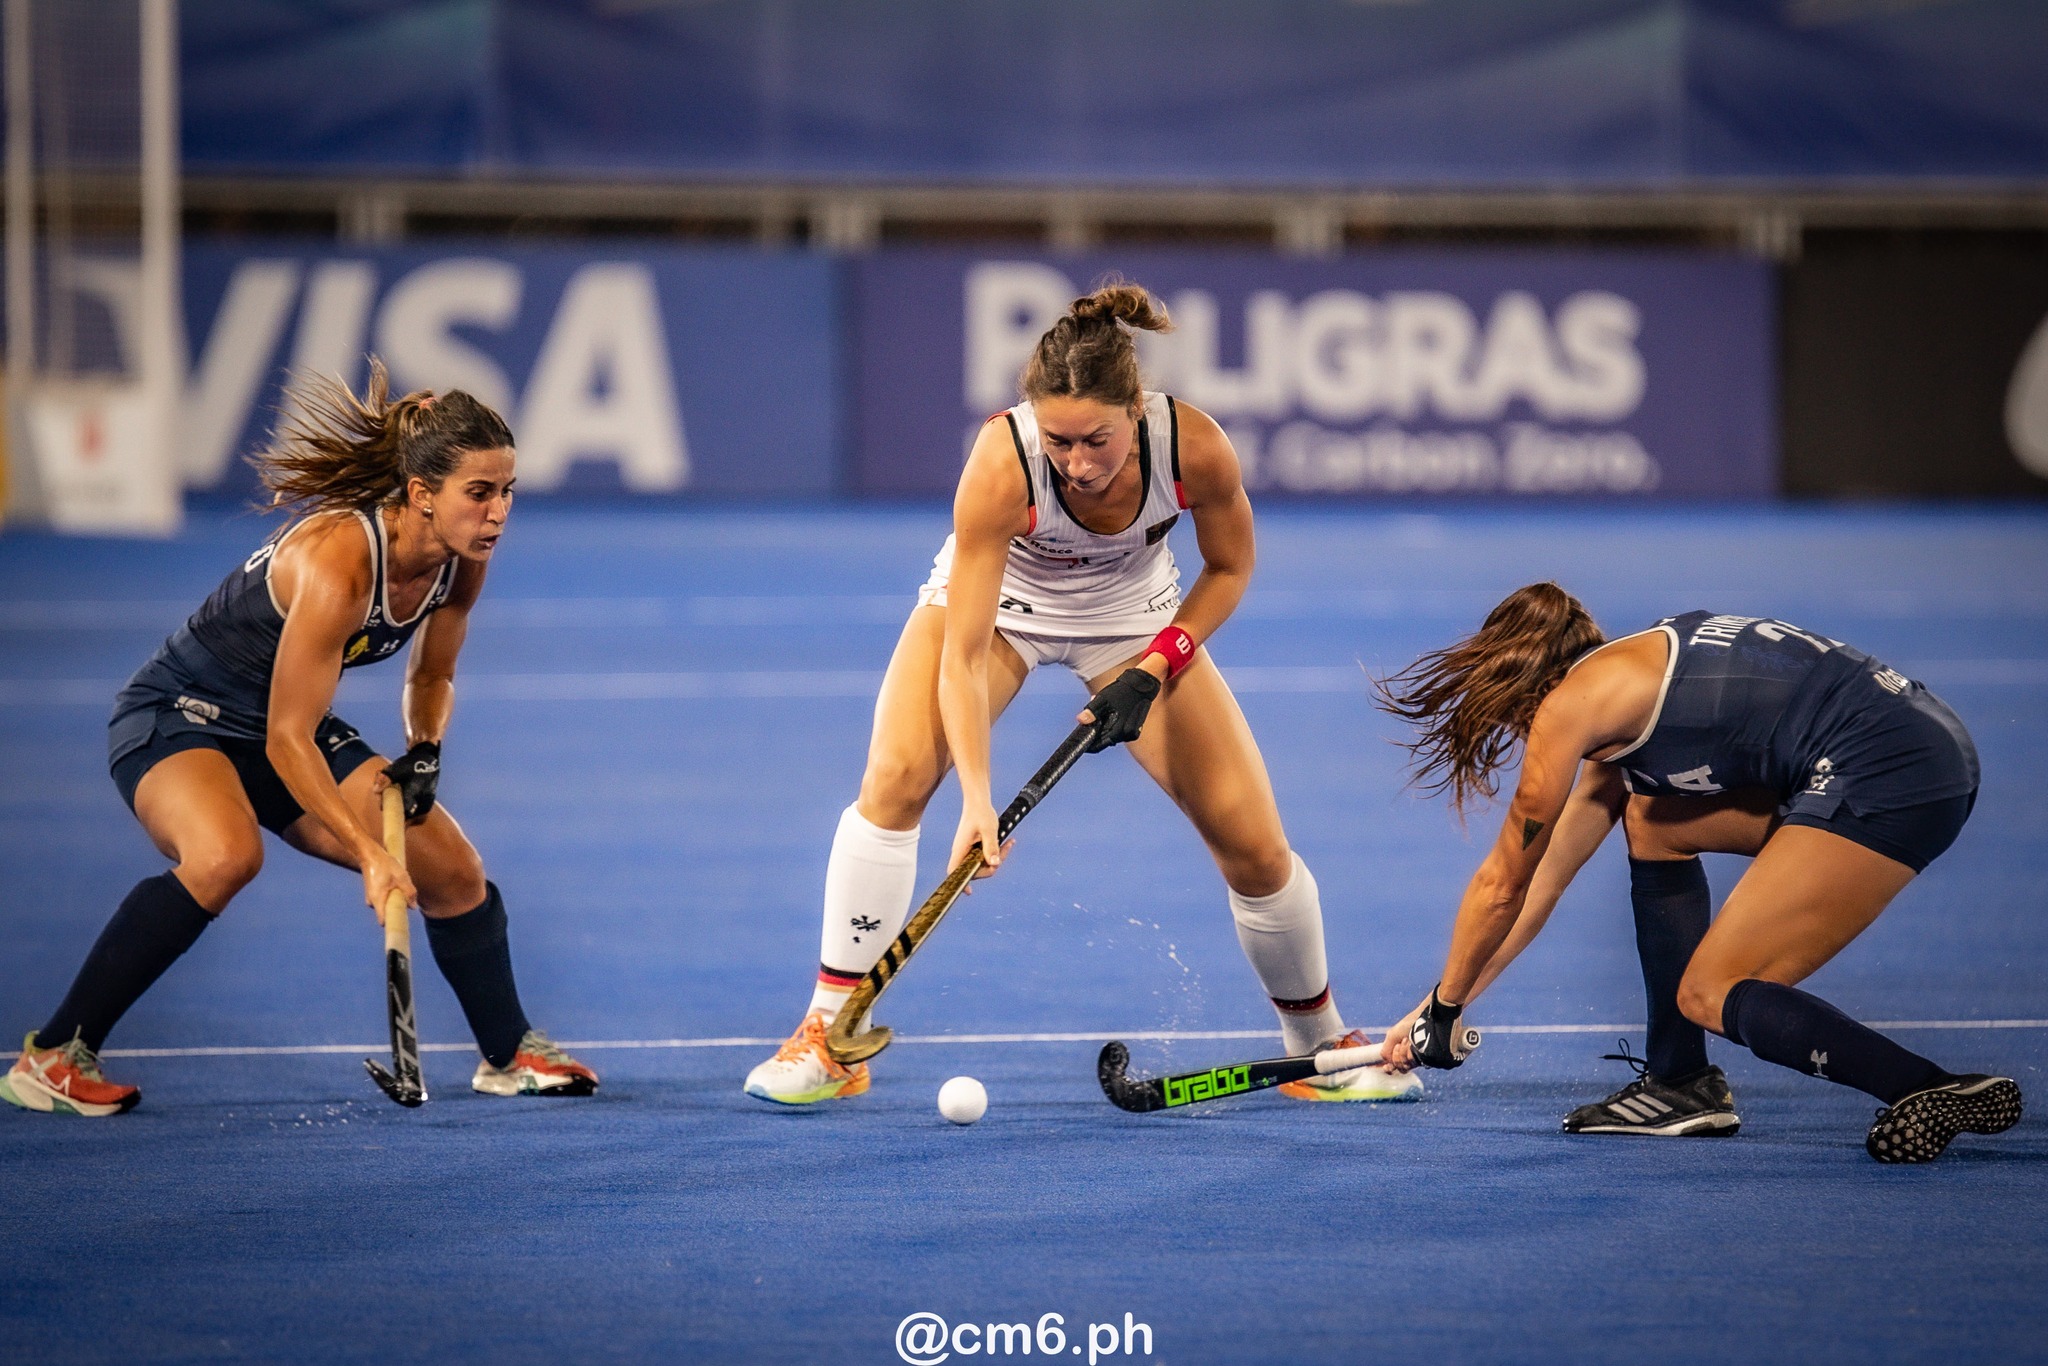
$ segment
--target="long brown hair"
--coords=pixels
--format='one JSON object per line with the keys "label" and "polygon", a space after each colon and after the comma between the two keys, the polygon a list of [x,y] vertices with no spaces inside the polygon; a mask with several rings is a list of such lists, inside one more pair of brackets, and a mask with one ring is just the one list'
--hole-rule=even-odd
{"label": "long brown hair", "polygon": [[1606,639],[1580,601],[1553,582],[1542,582],[1522,587],[1494,606],[1477,632],[1447,648],[1426,653],[1404,670],[1373,682],[1379,707],[1416,726],[1418,737],[1402,744],[1412,755],[1411,781],[1430,796],[1449,791],[1460,814],[1473,796],[1491,798],[1498,788],[1493,774],[1527,735],[1538,706],[1575,661]]}
{"label": "long brown hair", "polygon": [[300,376],[293,383],[282,422],[270,448],[252,459],[275,506],[365,510],[403,500],[410,479],[417,477],[436,490],[454,472],[466,452],[512,447],[514,439],[505,421],[492,409],[463,390],[438,394],[422,390],[392,399],[385,365],[373,355],[365,393],[358,398],[340,378],[322,375]]}
{"label": "long brown hair", "polygon": [[1057,396],[1083,398],[1126,409],[1136,409],[1143,388],[1131,329],[1165,333],[1173,328],[1168,312],[1139,285],[1112,278],[1088,295],[1074,300],[1068,312],[1041,337],[1022,375],[1022,392],[1027,401]]}

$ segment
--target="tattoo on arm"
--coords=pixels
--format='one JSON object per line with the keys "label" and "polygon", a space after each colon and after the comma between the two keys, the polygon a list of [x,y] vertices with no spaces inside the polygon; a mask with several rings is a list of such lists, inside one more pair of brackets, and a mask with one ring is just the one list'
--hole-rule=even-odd
{"label": "tattoo on arm", "polygon": [[1532,819],[1525,819],[1523,826],[1523,834],[1522,847],[1525,851],[1532,845],[1545,827],[1545,823]]}

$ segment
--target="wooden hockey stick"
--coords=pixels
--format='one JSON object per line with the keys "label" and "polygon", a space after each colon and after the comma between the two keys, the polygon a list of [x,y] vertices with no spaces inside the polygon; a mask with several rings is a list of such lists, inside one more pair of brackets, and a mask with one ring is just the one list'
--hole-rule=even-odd
{"label": "wooden hockey stick", "polygon": [[[839,1063],[855,1063],[873,1057],[889,1045],[893,1031],[879,1025],[857,1035],[853,1033],[904,964],[918,950],[983,865],[983,848],[977,841],[915,913],[877,963],[864,976],[843,1005],[826,1033],[826,1049]],[[998,841],[1006,841],[1019,823],[1076,763],[1097,732],[1094,722],[1078,725],[1003,811],[998,824]]]}
{"label": "wooden hockey stick", "polygon": [[[384,915],[387,1009],[391,1034],[392,1068],[388,1072],[374,1059],[363,1060],[371,1079],[393,1102],[408,1108],[419,1107],[427,1098],[420,1067],[410,964],[409,909],[403,891],[394,889],[387,898]],[[395,784],[382,792],[383,841],[388,852],[404,867],[406,859],[403,795]]]}

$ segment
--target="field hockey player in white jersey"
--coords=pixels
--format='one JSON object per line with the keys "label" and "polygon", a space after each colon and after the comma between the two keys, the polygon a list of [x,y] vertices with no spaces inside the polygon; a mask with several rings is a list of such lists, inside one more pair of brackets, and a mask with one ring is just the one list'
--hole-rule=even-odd
{"label": "field hockey player in white jersey", "polygon": [[[1080,299],[1040,340],[1022,376],[1023,402],[983,426],[957,487],[953,527],[901,635],[877,700],[870,750],[858,798],[841,816],[827,867],[820,970],[811,1003],[794,1035],[745,1079],[747,1094],[790,1106],[859,1095],[871,1084],[867,1064],[841,1065],[828,1054],[824,1034],[848,995],[903,926],[911,905],[922,814],[949,768],[958,768],[964,802],[950,861],[980,842],[991,873],[1003,860],[991,791],[990,729],[1037,665],[1064,664],[1093,694],[1080,720],[1100,725],[1096,748],[1122,743],[1192,821],[1219,867],[1241,945],[1278,1014],[1289,1054],[1366,1038],[1345,1028],[1330,992],[1317,882],[1289,846],[1259,749],[1223,677],[1202,649],[1246,593],[1254,561],[1253,519],[1234,450],[1214,420],[1166,395],[1142,390],[1132,329],[1167,331],[1170,319],[1141,287],[1114,283]],[[1369,1068],[1281,1088],[1301,1099],[1386,1100],[1418,1096],[1418,1079]],[[1184,600],[1166,535],[1184,511],[1193,516],[1203,567]]]}

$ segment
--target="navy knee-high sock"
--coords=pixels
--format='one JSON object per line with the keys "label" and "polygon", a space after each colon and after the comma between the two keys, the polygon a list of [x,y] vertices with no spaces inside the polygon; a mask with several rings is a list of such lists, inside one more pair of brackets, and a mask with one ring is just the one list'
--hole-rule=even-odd
{"label": "navy knee-high sock", "polygon": [[1630,885],[1639,954],[1647,998],[1648,1020],[1645,1060],[1651,1075],[1665,1080],[1684,1079],[1708,1067],[1704,1030],[1684,1016],[1677,1003],[1677,991],[1687,966],[1709,928],[1711,913],[1710,893],[1704,869],[1697,858],[1678,861],[1642,861],[1630,859]]}
{"label": "navy knee-high sock", "polygon": [[1722,1034],[1765,1060],[1867,1092],[1890,1105],[1908,1095],[1951,1080],[1951,1073],[1848,1017],[1823,1000],[1788,986],[1747,978],[1730,989],[1724,1001]]}
{"label": "navy knee-high sock", "polygon": [[77,1036],[96,1053],[122,1015],[199,938],[213,918],[169,871],[141,881],[128,893],[93,945],[62,1002],[35,1037],[40,1047],[57,1047]]}
{"label": "navy knee-high sock", "polygon": [[520,1003],[510,960],[506,913],[499,890],[488,881],[486,900],[465,914],[447,918],[425,918],[429,942],[436,965],[455,993],[484,1057],[498,1069],[509,1065],[529,1025]]}

